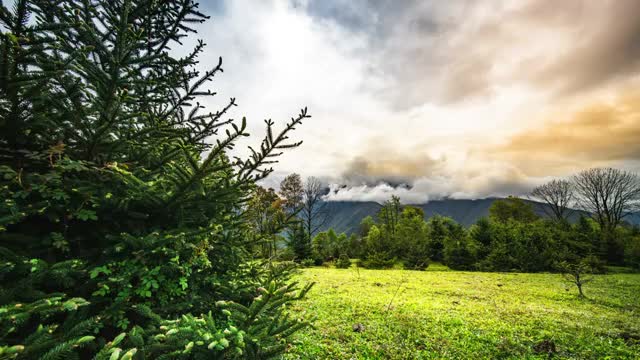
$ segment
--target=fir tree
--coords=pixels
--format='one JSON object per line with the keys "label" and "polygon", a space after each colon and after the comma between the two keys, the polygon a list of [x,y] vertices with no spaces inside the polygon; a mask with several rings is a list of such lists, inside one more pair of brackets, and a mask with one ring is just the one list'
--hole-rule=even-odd
{"label": "fir tree", "polygon": [[[206,112],[201,99],[217,95],[206,86],[223,71],[221,58],[214,68],[201,72],[196,65],[205,45],[202,40],[182,59],[170,54],[184,37],[195,34],[195,26],[207,19],[194,0],[167,1],[145,0],[18,0],[12,10],[0,5],[0,191],[1,305],[3,309],[22,309],[20,321],[0,334],[0,349],[24,358],[130,358],[197,357],[204,351],[212,357],[268,356],[283,350],[280,341],[307,323],[293,319],[279,306],[299,298],[292,295],[297,285],[288,282],[289,270],[278,270],[252,258],[254,231],[246,210],[257,181],[268,176],[281,151],[299,146],[301,142],[289,142],[289,134],[309,116],[305,108],[278,133],[272,120],[266,120],[266,136],[246,160],[228,156],[239,138],[248,136],[245,119],[238,121],[228,118],[236,103],[234,98],[216,112]],[[200,343],[232,326],[251,336],[230,346],[200,347]],[[257,302],[261,307],[257,329],[256,317],[240,322],[242,307],[251,309]],[[167,336],[169,324],[179,324],[186,333],[177,342]],[[239,305],[228,309],[216,305],[219,300]],[[259,299],[261,286],[268,286],[268,295]],[[272,319],[268,332],[261,329]],[[274,234],[282,230],[276,227],[269,228]],[[204,320],[207,332],[198,327]]]}

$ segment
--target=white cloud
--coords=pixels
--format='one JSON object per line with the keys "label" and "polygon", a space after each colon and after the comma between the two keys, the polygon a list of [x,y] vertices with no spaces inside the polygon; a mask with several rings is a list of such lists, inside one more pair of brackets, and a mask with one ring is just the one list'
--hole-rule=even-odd
{"label": "white cloud", "polygon": [[[220,95],[205,105],[214,111],[230,97],[236,97],[239,107],[234,110],[233,117],[247,116],[251,132],[258,137],[263,134],[263,119],[271,118],[281,125],[306,105],[312,117],[292,135],[305,141],[302,147],[286,153],[275,167],[277,172],[266,183],[274,187],[286,173],[297,172],[304,176],[319,176],[335,184],[330,199],[370,200],[383,201],[393,193],[409,203],[444,197],[474,198],[523,192],[542,178],[531,178],[519,170],[522,164],[496,157],[486,150],[516,134],[537,126],[541,114],[563,107],[569,102],[582,103],[584,99],[558,97],[553,87],[535,78],[537,74],[570,52],[569,47],[584,33],[580,30],[603,11],[594,5],[586,6],[569,0],[558,9],[542,1],[505,2],[500,5],[411,1],[396,3],[357,1],[271,0],[267,1],[229,0],[199,30],[199,36],[209,44],[200,62],[203,69],[213,66],[222,55],[225,72],[211,85]],[[410,186],[396,188],[383,182],[384,165],[376,167],[377,174],[363,184],[342,177],[354,159],[363,158],[372,163],[406,158],[446,160],[436,168],[419,169],[420,161],[413,161],[411,174],[403,178]],[[601,30],[608,20],[603,18],[590,34]],[[406,169],[402,166],[392,166],[389,176]],[[570,66],[562,77],[569,79],[572,75]],[[341,188],[346,183],[353,187]]]}
{"label": "white cloud", "polygon": [[487,161],[473,155],[466,154],[464,161],[445,161],[421,174],[416,174],[402,184],[390,184],[383,180],[375,181],[376,177],[357,183],[352,182],[345,185],[340,179],[330,184],[330,191],[326,199],[332,201],[369,201],[382,202],[389,199],[393,195],[400,197],[402,203],[414,204],[446,198],[465,199],[475,199],[489,197],[499,197],[523,194],[536,185],[546,180],[545,178],[530,178],[524,175],[516,168],[504,163]]}
{"label": "white cloud", "polygon": [[[297,113],[301,107],[307,106],[312,117],[293,136],[304,141],[303,147],[284,155],[279,170],[301,172],[307,175],[324,175],[334,173],[337,160],[345,149],[357,148],[359,139],[374,135],[378,130],[387,110],[372,94],[385,80],[380,77],[372,77],[368,70],[372,66],[365,54],[364,39],[331,22],[315,20],[305,13],[281,1],[240,1],[227,1],[224,12],[214,16],[200,30],[208,45],[201,67],[212,66],[217,60],[217,54],[222,55],[225,72],[213,85],[223,100],[234,95],[240,105],[235,113],[238,117],[246,115],[249,120],[250,131],[256,135],[263,135],[263,119],[271,118],[281,124]],[[211,102],[210,107],[220,106],[221,102]]]}

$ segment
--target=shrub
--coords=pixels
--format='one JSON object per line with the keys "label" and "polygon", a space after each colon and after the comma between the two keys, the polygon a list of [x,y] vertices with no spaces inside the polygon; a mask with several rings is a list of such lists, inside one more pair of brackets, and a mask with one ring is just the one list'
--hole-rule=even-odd
{"label": "shrub", "polygon": [[631,241],[626,248],[625,253],[625,263],[635,269],[640,270],[640,236],[635,236]]}
{"label": "shrub", "polygon": [[303,267],[307,268],[310,267],[317,265],[316,264],[314,259],[304,259],[300,262],[300,266]]}
{"label": "shrub", "polygon": [[397,259],[390,257],[389,253],[379,252],[369,253],[364,261],[362,261],[363,268],[374,269],[386,269],[393,268]]}
{"label": "shrub", "polygon": [[427,256],[406,256],[404,260],[402,261],[404,269],[417,270],[426,270],[431,262]]}
{"label": "shrub", "polygon": [[580,261],[594,274],[605,274],[607,271],[606,263],[596,256],[594,255],[589,255],[585,257]]}
{"label": "shrub", "polygon": [[279,261],[294,261],[295,259],[295,254],[292,249],[288,248],[284,248],[286,249],[283,249],[279,252],[277,257]]}
{"label": "shrub", "polygon": [[343,269],[349,268],[351,266],[351,262],[349,258],[346,254],[342,254],[335,262],[335,264],[336,268]]}

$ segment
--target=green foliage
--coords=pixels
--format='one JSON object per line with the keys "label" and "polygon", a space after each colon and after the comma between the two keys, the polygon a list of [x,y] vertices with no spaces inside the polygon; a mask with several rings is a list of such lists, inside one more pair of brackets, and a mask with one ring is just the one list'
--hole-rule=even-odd
{"label": "green foliage", "polygon": [[[62,359],[77,358],[77,351],[89,345],[96,338],[92,335],[103,326],[97,317],[83,318],[79,313],[89,304],[86,300],[79,298],[66,299],[63,295],[49,295],[33,302],[8,304],[0,307],[0,356],[8,356],[5,358],[36,359]],[[68,318],[63,324],[50,323],[62,315]],[[4,345],[8,343],[13,345]]]}
{"label": "green foliage", "polygon": [[331,259],[333,252],[333,245],[330,241],[329,237],[328,232],[320,232],[313,238],[312,243],[312,247],[313,257],[316,261],[321,263]]}
{"label": "green foliage", "polygon": [[452,219],[440,216],[434,216],[427,221],[427,227],[429,242],[428,246],[429,248],[429,257],[435,261],[442,261],[444,258],[444,248],[446,240],[454,231],[458,231],[460,225],[458,224]]}
{"label": "green foliage", "polygon": [[382,235],[387,243],[391,243],[395,240],[397,227],[402,209],[400,202],[400,198],[396,196],[392,196],[392,198],[384,203],[377,215],[378,222]]}
{"label": "green foliage", "polygon": [[315,261],[312,259],[302,259],[304,260],[300,261],[300,266],[306,268],[310,267],[314,265],[315,265]]}
{"label": "green foliage", "polygon": [[[636,266],[636,248],[640,230],[621,226],[616,229],[613,237],[603,235],[598,224],[591,219],[582,216],[576,224],[540,218],[534,214],[530,205],[521,199],[510,197],[495,206],[489,218],[481,218],[467,230],[452,219],[436,215],[425,221],[423,210],[412,206],[399,206],[399,199],[395,198],[385,204],[379,214],[377,223],[370,216],[362,220],[361,233],[364,237],[354,234],[349,238],[346,253],[351,258],[361,258],[363,266],[371,268],[392,268],[396,259],[407,269],[424,270],[431,261],[440,262],[453,269],[463,270],[539,272],[559,270],[553,264],[564,261],[574,263],[589,258],[595,272],[605,273],[605,261],[615,251],[617,261],[607,265],[618,264],[624,259],[627,266]],[[314,241],[316,265],[335,259],[343,252],[342,241],[337,241],[337,236],[332,230],[320,234]]]}
{"label": "green foliage", "polygon": [[477,250],[478,246],[464,230],[462,227],[457,227],[446,237],[443,252],[443,263],[452,269],[461,270],[474,270],[477,259]]}
{"label": "green foliage", "polygon": [[346,234],[342,233],[338,235],[332,228],[327,231],[318,233],[312,240],[312,250],[314,259],[320,259],[322,262],[329,261],[336,259],[342,254],[347,254],[349,250],[350,244]]}
{"label": "green foliage", "polygon": [[[237,327],[236,337],[228,340],[232,350],[206,349],[212,357],[244,357],[273,355],[282,349],[290,334],[308,323],[288,317],[285,305],[299,298],[296,285],[287,281],[290,271],[276,270],[267,262],[253,261],[254,250],[261,247],[267,256],[274,255],[276,238],[286,220],[284,208],[272,191],[264,190],[255,184],[273,171],[269,166],[282,151],[299,146],[301,142],[289,142],[290,133],[308,116],[305,108],[278,133],[272,120],[266,120],[266,135],[247,159],[231,159],[227,154],[246,133],[246,121],[224,120],[236,105],[234,98],[216,112],[204,112],[200,101],[216,94],[205,86],[223,70],[221,61],[212,69],[198,72],[196,65],[205,44],[200,40],[183,58],[172,55],[185,36],[195,33],[193,26],[206,20],[195,1],[162,2],[142,0],[109,1],[39,0],[17,0],[11,10],[0,4],[0,245],[0,314],[3,318],[0,349],[11,357],[54,359],[92,358],[125,359],[138,358],[197,357],[206,334]],[[241,307],[249,308],[259,302],[264,309],[251,320],[241,321]],[[181,335],[160,343],[161,328],[176,325]],[[255,300],[257,288],[273,283],[279,286],[261,300]],[[219,300],[237,304],[237,310],[215,306]],[[252,337],[240,346],[239,333]],[[260,327],[272,320],[274,328],[266,330]]]}
{"label": "green foliage", "polygon": [[636,269],[640,270],[640,236],[636,236],[629,240],[629,243],[626,248],[626,253],[625,255],[627,264],[632,267]]}
{"label": "green foliage", "polygon": [[294,259],[299,262],[303,261],[306,259],[310,259],[312,255],[312,244],[309,240],[309,237],[306,231],[304,224],[300,221],[296,221],[288,228],[287,239],[287,244],[289,248],[293,251],[294,255]]}
{"label": "green foliage", "polygon": [[[108,342],[96,355],[94,359],[97,360],[114,360],[118,359],[123,360],[131,360],[138,352],[138,348],[130,348],[122,349],[122,344],[126,343],[122,341],[127,337],[127,333],[121,333],[112,340]],[[141,330],[137,328],[131,332],[129,339],[138,346],[140,345],[140,341],[139,337]]]}
{"label": "green foliage", "polygon": [[346,269],[351,267],[351,262],[349,258],[346,254],[343,254],[339,256],[339,257],[335,262],[335,267],[341,269]]}
{"label": "green foliage", "polygon": [[359,236],[362,238],[366,238],[372,226],[376,224],[375,223],[374,219],[370,216],[366,216],[368,217],[363,218],[360,223]]}
{"label": "green foliage", "polygon": [[375,251],[368,253],[366,259],[362,263],[363,267],[370,269],[389,269],[393,268],[395,264],[397,259],[393,257],[387,252],[378,252]]}
{"label": "green foliage", "polygon": [[250,224],[253,227],[254,241],[259,246],[261,256],[265,258],[274,258],[277,254],[277,232],[287,224],[291,217],[286,216],[284,203],[273,189],[266,189],[260,186],[257,186],[247,204],[246,214]]}
{"label": "green foliage", "polygon": [[365,268],[392,268],[396,260],[391,252],[392,248],[392,245],[382,233],[377,225],[373,225],[370,229],[367,237],[365,241],[366,253],[365,258],[362,264]]}
{"label": "green foliage", "polygon": [[291,214],[295,214],[299,212],[303,206],[304,194],[304,188],[302,180],[299,174],[294,173],[285,177],[281,183],[279,192],[284,201],[285,206],[287,213]]}
{"label": "green foliage", "polygon": [[584,264],[589,268],[591,273],[596,274],[603,274],[607,273],[606,263],[598,257],[594,255],[588,255],[580,259],[580,263]]}
{"label": "green foliage", "polygon": [[395,256],[403,260],[404,266],[409,269],[423,270],[427,268],[429,264],[429,247],[428,228],[424,220],[424,212],[418,208],[408,206],[403,209],[398,222],[395,244]]}
{"label": "green foliage", "polygon": [[468,229],[469,238],[477,244],[477,254],[476,254],[478,258],[483,258],[487,256],[492,242],[492,228],[491,223],[488,218],[480,218],[477,222]]}
{"label": "green foliage", "polygon": [[511,219],[505,222],[491,222],[490,227],[491,241],[485,258],[479,261],[478,267],[485,270],[496,271],[512,271],[533,272],[551,270],[554,262],[565,253],[556,239],[562,238],[558,235],[559,228],[548,222],[541,220],[529,223],[524,223]]}
{"label": "green foliage", "polygon": [[363,252],[363,241],[361,237],[354,233],[352,233],[349,237],[347,241],[348,241],[347,255],[351,258],[359,258],[362,256]]}
{"label": "green foliage", "polygon": [[[293,318],[285,305],[302,298],[311,288],[311,283],[299,290],[296,282],[283,282],[289,277],[275,276],[267,288],[261,287],[256,290],[257,294],[249,305],[228,301],[218,301],[215,306],[220,309],[225,321],[221,323],[211,312],[197,317],[187,314],[175,320],[163,321],[157,332],[153,335],[146,346],[148,357],[153,359],[194,358],[234,358],[243,357],[251,359],[270,358],[282,352],[286,346],[285,339],[298,330],[309,325],[309,322],[299,318]],[[284,264],[271,270],[278,273],[292,270],[291,264]]]}
{"label": "green foliage", "polygon": [[507,198],[494,201],[489,210],[489,217],[496,222],[506,222],[510,220],[514,220],[520,222],[533,222],[539,218],[533,210],[532,206],[521,199],[511,196]]}

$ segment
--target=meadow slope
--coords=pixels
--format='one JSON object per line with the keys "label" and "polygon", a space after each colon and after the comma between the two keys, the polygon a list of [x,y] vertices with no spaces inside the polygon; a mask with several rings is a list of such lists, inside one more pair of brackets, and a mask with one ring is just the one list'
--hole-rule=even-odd
{"label": "meadow slope", "polygon": [[547,358],[551,352],[557,358],[596,359],[625,359],[640,358],[640,274],[622,274],[600,275],[585,287],[586,299],[578,299],[576,289],[567,284],[558,274],[493,273],[451,271],[441,266],[433,265],[426,271],[309,268],[299,274],[299,281],[317,283],[305,300],[296,305],[295,311],[316,315],[315,329],[309,329],[297,335],[293,346],[288,349],[283,359],[444,359]]}

